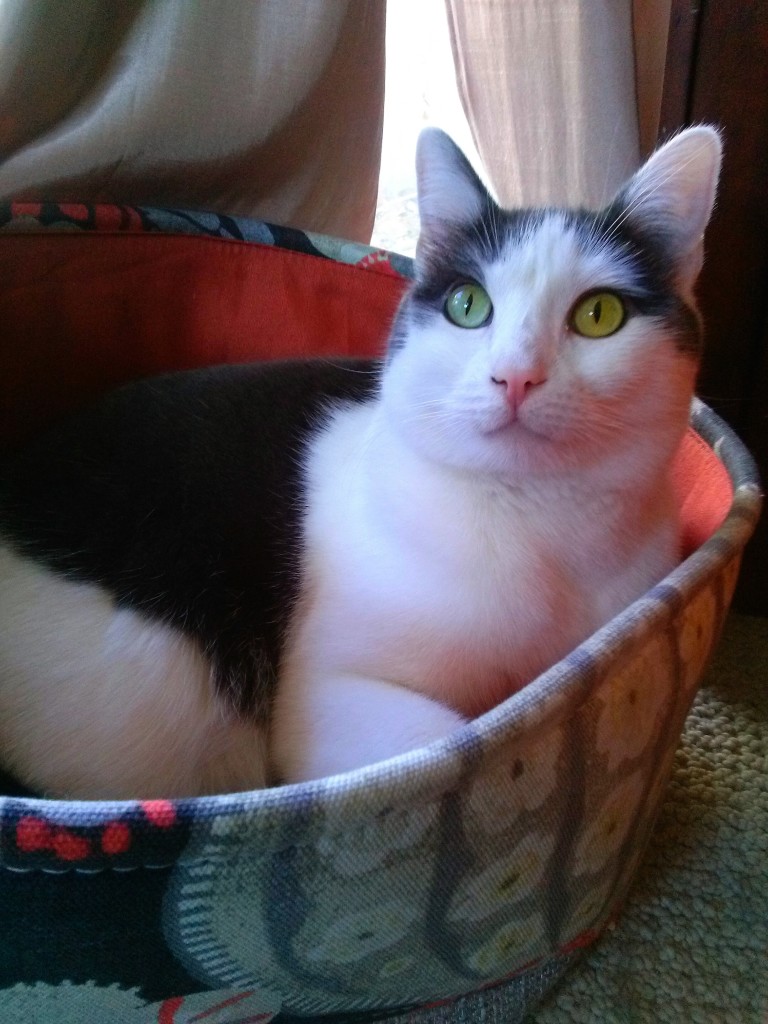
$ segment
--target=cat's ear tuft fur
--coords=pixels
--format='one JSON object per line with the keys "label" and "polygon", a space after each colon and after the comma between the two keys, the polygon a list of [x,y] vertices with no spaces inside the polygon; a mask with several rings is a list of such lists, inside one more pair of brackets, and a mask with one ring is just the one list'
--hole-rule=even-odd
{"label": "cat's ear tuft fur", "polygon": [[621,191],[614,206],[622,212],[618,215],[643,231],[659,237],[667,254],[674,261],[678,286],[685,293],[692,289],[703,263],[703,235],[713,209],[722,156],[722,146],[719,133],[710,126],[697,126],[681,132],[656,151]]}
{"label": "cat's ear tuft fur", "polygon": [[487,191],[464,154],[446,133],[436,128],[426,128],[421,133],[417,144],[416,163],[419,209],[421,228],[419,247],[440,241],[455,227],[471,224],[481,215],[488,197]]}

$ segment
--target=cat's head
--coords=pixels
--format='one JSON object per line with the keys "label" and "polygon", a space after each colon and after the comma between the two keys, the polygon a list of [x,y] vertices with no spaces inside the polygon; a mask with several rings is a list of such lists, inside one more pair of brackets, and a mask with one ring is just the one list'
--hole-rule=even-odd
{"label": "cat's head", "polygon": [[699,126],[682,132],[657,151],[602,211],[542,209],[504,211],[496,204],[461,152],[444,132],[428,128],[418,141],[417,168],[421,229],[416,258],[416,279],[399,312],[383,384],[384,405],[404,437],[423,454],[441,463],[491,473],[511,481],[526,477],[576,472],[647,451],[647,460],[667,459],[685,430],[702,341],[693,288],[702,263],[702,238],[713,206],[722,150],[715,130]]}

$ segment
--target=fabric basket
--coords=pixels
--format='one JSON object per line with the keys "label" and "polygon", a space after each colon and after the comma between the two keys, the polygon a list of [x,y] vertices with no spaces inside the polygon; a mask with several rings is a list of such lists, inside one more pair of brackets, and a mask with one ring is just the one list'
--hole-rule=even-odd
{"label": "fabric basket", "polygon": [[[732,597],[743,549],[760,511],[756,469],[738,439],[699,401],[675,471],[685,528],[685,559],[665,580],[530,685],[443,743],[347,775],[284,788],[183,801],[71,802],[36,799],[5,778],[0,803],[0,1018],[3,1024],[165,1024],[308,1020],[409,1022],[518,1022],[619,913],[650,834],[684,722]],[[0,395],[0,443],[14,446],[61,412],[123,380],[168,369],[285,356],[379,353],[411,266],[407,258],[243,219],[139,208],[16,204],[0,210]]]}

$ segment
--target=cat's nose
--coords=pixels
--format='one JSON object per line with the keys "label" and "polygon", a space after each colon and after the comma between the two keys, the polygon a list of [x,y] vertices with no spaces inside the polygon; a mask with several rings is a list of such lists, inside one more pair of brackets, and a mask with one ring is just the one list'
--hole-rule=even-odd
{"label": "cat's nose", "polygon": [[536,387],[544,383],[547,378],[543,372],[536,370],[529,370],[521,372],[506,373],[503,379],[492,376],[492,382],[505,387],[507,401],[515,413],[529,393]]}

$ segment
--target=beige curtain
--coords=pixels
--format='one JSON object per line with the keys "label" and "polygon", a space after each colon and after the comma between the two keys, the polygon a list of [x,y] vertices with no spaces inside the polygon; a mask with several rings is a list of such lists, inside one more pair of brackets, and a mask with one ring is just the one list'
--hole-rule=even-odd
{"label": "beige curtain", "polygon": [[598,206],[607,200],[654,144],[658,122],[670,2],[665,0],[577,0],[445,0],[460,93],[479,154],[500,200],[506,205],[562,204]]}
{"label": "beige curtain", "polygon": [[385,1],[377,0],[0,0],[0,199],[20,198],[172,205],[247,215],[367,242],[375,210],[383,108]]}
{"label": "beige curtain", "polygon": [[[382,128],[385,0],[0,0],[0,198],[93,200],[180,206],[248,215],[367,242],[374,215]],[[670,0],[445,0],[460,92],[479,153],[500,199],[507,205],[557,203],[598,205],[607,199],[653,145],[658,119]]]}

